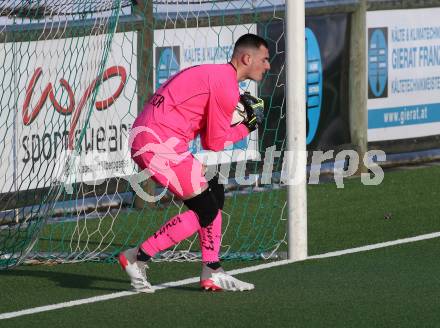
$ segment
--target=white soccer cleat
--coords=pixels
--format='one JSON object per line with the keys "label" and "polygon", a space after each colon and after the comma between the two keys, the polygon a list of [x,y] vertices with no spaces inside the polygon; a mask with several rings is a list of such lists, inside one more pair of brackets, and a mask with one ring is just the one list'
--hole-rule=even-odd
{"label": "white soccer cleat", "polygon": [[253,284],[242,281],[228,274],[221,268],[215,270],[211,269],[204,265],[200,282],[200,286],[205,290],[220,291],[245,291],[254,289],[255,287]]}
{"label": "white soccer cleat", "polygon": [[137,261],[137,256],[138,248],[131,248],[119,254],[118,259],[121,266],[127,273],[131,280],[131,285],[135,291],[147,293],[152,293],[155,291],[147,279],[146,272],[146,268],[148,268],[147,262]]}

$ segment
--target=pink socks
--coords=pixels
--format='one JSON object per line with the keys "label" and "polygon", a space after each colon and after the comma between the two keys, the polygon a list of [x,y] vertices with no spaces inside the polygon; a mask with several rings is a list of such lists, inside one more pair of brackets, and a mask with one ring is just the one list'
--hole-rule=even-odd
{"label": "pink socks", "polygon": [[172,218],[166,223],[140,246],[144,252],[152,257],[159,252],[167,249],[172,246],[189,237],[198,230],[201,229],[197,215],[193,211],[189,210],[177,215]]}
{"label": "pink socks", "polygon": [[219,254],[221,242],[222,216],[220,210],[219,210],[215,219],[210,225],[204,228],[200,226],[197,215],[193,211],[189,210],[171,218],[168,222],[164,224],[161,228],[145,241],[141,244],[140,248],[147,254],[152,257],[159,252],[167,249],[175,245],[181,241],[191,236],[194,232],[198,231],[202,256],[202,261],[205,263],[219,261]]}
{"label": "pink socks", "polygon": [[221,210],[219,210],[215,219],[210,225],[206,227],[202,227],[198,230],[199,236],[200,245],[202,254],[202,260],[204,263],[213,262],[218,262],[221,242],[222,228],[222,214]]}

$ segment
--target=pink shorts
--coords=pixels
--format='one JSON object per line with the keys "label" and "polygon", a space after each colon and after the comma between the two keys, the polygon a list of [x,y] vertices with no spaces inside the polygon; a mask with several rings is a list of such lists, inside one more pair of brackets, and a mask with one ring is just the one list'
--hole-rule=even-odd
{"label": "pink shorts", "polygon": [[179,197],[184,199],[189,198],[199,193],[202,188],[208,183],[204,176],[202,164],[189,152],[181,154],[174,154],[170,157],[165,154],[148,151],[138,153],[138,150],[132,148],[131,153],[134,160],[141,170],[148,169],[152,179]]}

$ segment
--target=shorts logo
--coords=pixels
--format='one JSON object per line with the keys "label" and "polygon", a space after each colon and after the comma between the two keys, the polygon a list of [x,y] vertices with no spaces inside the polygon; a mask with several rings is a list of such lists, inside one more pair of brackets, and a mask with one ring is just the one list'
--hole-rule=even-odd
{"label": "shorts logo", "polygon": [[368,33],[368,99],[383,98],[388,97],[388,28],[384,27],[382,28],[369,28]]}
{"label": "shorts logo", "polygon": [[322,100],[322,89],[323,74],[320,50],[318,42],[312,30],[308,28],[305,29],[306,41],[306,93],[307,127],[308,125],[306,143],[310,144],[313,140],[316,134],[318,128],[320,116]]}
{"label": "shorts logo", "polygon": [[156,82],[155,84],[156,90],[171,76],[177,73],[180,69],[180,46],[173,46],[171,47],[157,47],[155,52],[156,66]]}

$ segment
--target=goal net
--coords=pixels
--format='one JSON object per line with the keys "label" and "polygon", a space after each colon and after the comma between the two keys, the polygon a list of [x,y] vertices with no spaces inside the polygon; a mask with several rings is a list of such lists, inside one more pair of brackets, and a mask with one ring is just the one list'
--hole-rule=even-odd
{"label": "goal net", "polygon": [[[203,63],[226,63],[231,55],[234,42],[244,33],[256,33],[266,38],[270,46],[272,69],[259,85],[246,81],[240,84],[240,88],[262,97],[266,104],[266,119],[263,127],[246,139],[217,154],[203,150],[196,139],[191,146],[191,151],[209,167],[208,174],[218,173],[227,190],[223,219],[222,259],[244,259],[281,256],[286,249],[286,191],[280,185],[282,162],[280,154],[285,149],[283,5],[283,1],[141,1],[115,0],[93,1],[66,0],[27,1],[5,0],[0,5],[0,39],[1,79],[0,118],[2,143],[0,157],[0,268],[12,267],[24,260],[67,262],[94,260],[112,261],[121,250],[138,244],[155,231],[170,217],[184,210],[182,202],[141,175],[129,155],[128,134],[136,116],[157,87],[178,70]],[[156,260],[196,260],[200,258],[198,237],[194,236],[160,255]]]}

